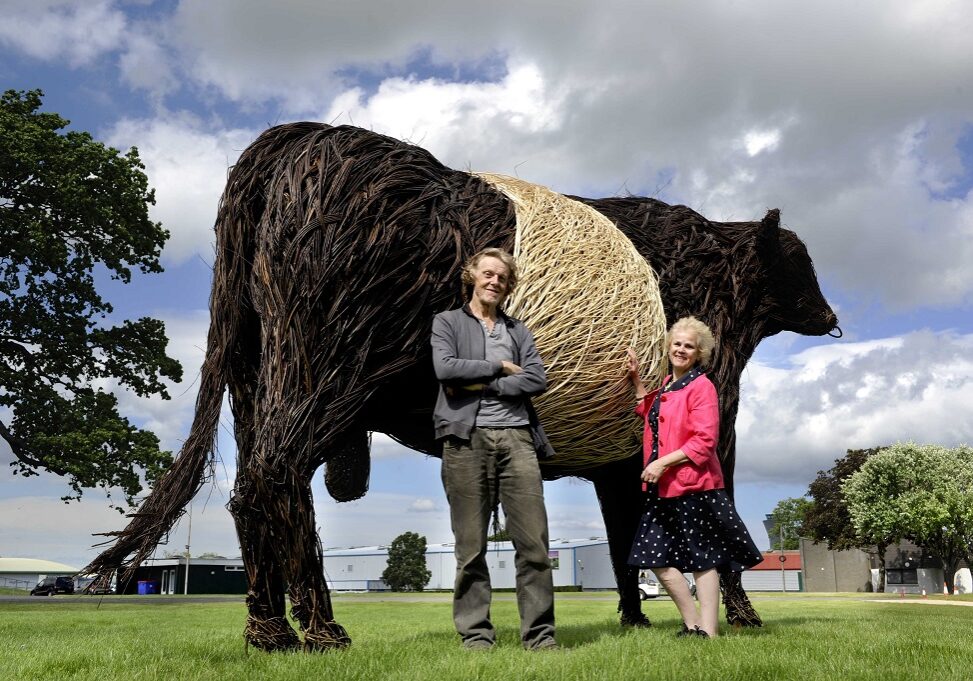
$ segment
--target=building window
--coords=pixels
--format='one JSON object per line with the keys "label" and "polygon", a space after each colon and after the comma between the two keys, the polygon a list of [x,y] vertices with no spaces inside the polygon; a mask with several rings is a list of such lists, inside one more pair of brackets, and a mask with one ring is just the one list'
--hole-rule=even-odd
{"label": "building window", "polygon": [[225,565],[223,569],[227,572],[233,572],[244,571],[244,567],[236,565]]}
{"label": "building window", "polygon": [[498,563],[498,567],[499,569],[503,569],[506,567],[506,563],[505,560],[499,560]]}
{"label": "building window", "polygon": [[917,569],[886,569],[886,583],[890,585],[919,585]]}
{"label": "building window", "polygon": [[353,572],[353,564],[348,564],[347,567],[347,572],[349,573]]}

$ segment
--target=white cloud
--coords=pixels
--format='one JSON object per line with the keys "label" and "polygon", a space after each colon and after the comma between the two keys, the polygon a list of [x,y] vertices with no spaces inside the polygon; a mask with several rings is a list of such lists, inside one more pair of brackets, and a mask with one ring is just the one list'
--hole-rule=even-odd
{"label": "white cloud", "polygon": [[[122,529],[129,522],[126,517],[111,509],[105,496],[95,491],[87,492],[82,501],[65,504],[49,494],[56,491],[52,479],[18,479],[19,496],[0,498],[0,543],[3,547],[3,555],[56,560],[80,569],[96,557],[103,547],[99,548],[108,538],[96,534]],[[192,534],[189,538],[188,515],[184,517],[170,533],[167,543],[157,548],[157,556],[161,557],[164,551],[182,550],[189,539],[194,554],[211,551],[230,556],[240,555],[231,517],[220,503],[204,504],[206,489],[193,505]]]}
{"label": "white cloud", "polygon": [[827,469],[849,449],[881,446],[904,440],[940,443],[949,446],[973,441],[973,335],[959,335],[949,332],[917,331],[900,337],[857,343],[832,343],[795,354],[787,368],[770,368],[752,360],[742,382],[740,412],[737,422],[737,454],[736,483],[765,481],[809,485],[818,470]]}
{"label": "white cloud", "polygon": [[130,35],[126,43],[126,50],[119,59],[119,68],[123,79],[130,87],[149,91],[155,100],[160,103],[164,96],[176,91],[180,85],[178,77],[170,61],[170,56],[164,46],[145,31]]}
{"label": "white cloud", "polygon": [[[161,447],[175,452],[179,450],[188,433],[194,412],[199,385],[199,372],[205,356],[206,338],[209,322],[208,310],[188,310],[179,314],[171,311],[153,312],[155,318],[164,322],[168,344],[165,353],[180,362],[183,368],[183,381],[178,383],[163,379],[171,399],[166,400],[158,396],[142,397],[118,385],[117,381],[104,381],[98,386],[114,393],[118,400],[120,413],[139,427],[152,431],[159,437]],[[231,424],[228,407],[224,403],[223,422]]]}
{"label": "white cloud", "polygon": [[[835,0],[804,7],[764,0],[683,4],[610,0],[601,4],[499,1],[483,6],[445,2],[321,3],[293,0],[276,3],[187,0],[180,4],[167,31],[196,83],[246,105],[274,103],[287,117],[315,115],[326,121],[352,122],[423,145],[450,166],[512,173],[566,192],[597,196],[626,190],[688,204],[714,219],[748,219],[761,216],[768,207],[782,207],[784,220],[806,240],[822,275],[856,293],[897,309],[968,304],[973,298],[973,271],[965,266],[973,255],[973,212],[968,195],[942,199],[967,174],[955,146],[971,121],[973,68],[973,14],[956,3],[888,3],[870,0],[851,6]],[[408,75],[431,67],[437,76]]]}
{"label": "white cloud", "polygon": [[[418,144],[429,150],[447,164],[457,168],[488,169],[502,168],[507,172],[514,172],[514,165],[544,151],[542,142],[561,130],[566,113],[564,100],[546,81],[535,64],[510,64],[510,71],[497,83],[457,83],[434,79],[421,80],[396,78],[383,81],[375,94],[368,96],[357,88],[341,93],[321,119],[338,124],[351,123]],[[498,151],[509,152],[512,146],[518,149],[516,157],[497,156]]]}
{"label": "white cloud", "polygon": [[371,434],[371,446],[370,451],[372,459],[393,459],[401,457],[408,457],[410,458],[422,455],[405,447],[383,433],[375,432]]}
{"label": "white cloud", "polygon": [[207,260],[212,261],[213,228],[219,202],[229,170],[241,152],[256,136],[249,130],[212,128],[189,114],[169,115],[166,119],[140,120],[123,119],[114,126],[107,138],[107,143],[122,149],[137,145],[152,187],[156,189],[156,204],[150,211],[153,219],[160,221],[172,233],[164,251],[164,258],[177,264],[196,254],[202,254]]}
{"label": "white cloud", "polygon": [[396,537],[405,532],[414,532],[426,537],[428,543],[444,543],[452,540],[448,510],[444,503],[438,504],[430,498],[435,507],[421,512],[403,512],[416,499],[407,495],[375,491],[358,500],[339,504],[328,498],[326,493],[320,492],[315,482],[315,512],[322,543],[327,547],[343,547],[373,545],[388,545]]}
{"label": "white cloud", "polygon": [[0,42],[10,45],[31,57],[47,61],[65,59],[73,68],[89,64],[102,55],[116,50],[123,41],[127,24],[124,14],[112,7],[113,3],[107,0],[79,3],[68,0],[8,0],[3,6],[3,20],[0,24]]}
{"label": "white cloud", "polygon": [[409,503],[408,512],[424,513],[433,512],[440,510],[436,502],[429,498],[419,498],[414,500],[410,505]]}
{"label": "white cloud", "polygon": [[762,131],[753,131],[748,133],[744,136],[743,143],[749,156],[755,156],[765,151],[772,151],[776,149],[780,142],[781,136],[781,132],[777,129]]}

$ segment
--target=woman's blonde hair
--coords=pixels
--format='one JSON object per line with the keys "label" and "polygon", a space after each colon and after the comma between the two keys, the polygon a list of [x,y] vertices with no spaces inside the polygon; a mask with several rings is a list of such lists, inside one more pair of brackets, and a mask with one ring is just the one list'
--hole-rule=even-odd
{"label": "woman's blonde hair", "polygon": [[464,295],[467,301],[471,300],[474,283],[473,274],[480,261],[486,257],[493,257],[504,263],[508,270],[508,274],[504,299],[505,301],[515,289],[518,279],[517,266],[514,257],[505,250],[491,247],[483,249],[469,258],[464,265],[462,272],[462,284]]}
{"label": "woman's blonde hair", "polygon": [[697,337],[697,348],[699,352],[699,367],[705,368],[709,365],[715,345],[715,339],[709,327],[694,316],[688,316],[678,319],[670,328],[666,337],[666,349],[671,345],[672,337],[677,331],[695,333]]}

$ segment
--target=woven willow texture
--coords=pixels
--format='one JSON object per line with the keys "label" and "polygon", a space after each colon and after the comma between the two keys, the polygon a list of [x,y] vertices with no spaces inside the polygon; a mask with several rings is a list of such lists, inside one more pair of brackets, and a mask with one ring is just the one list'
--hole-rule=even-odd
{"label": "woven willow texture", "polygon": [[633,394],[625,373],[625,350],[629,345],[638,352],[644,384],[651,386],[659,384],[667,367],[665,347],[666,319],[656,276],[644,257],[610,220],[592,208],[538,185],[504,175],[477,173],[512,201],[517,217],[514,253],[518,263],[519,283],[506,305],[507,312],[524,321],[534,335],[548,374],[548,391],[535,399],[536,409],[558,455],[547,465],[574,469],[626,458],[639,448],[640,421],[632,416]]}

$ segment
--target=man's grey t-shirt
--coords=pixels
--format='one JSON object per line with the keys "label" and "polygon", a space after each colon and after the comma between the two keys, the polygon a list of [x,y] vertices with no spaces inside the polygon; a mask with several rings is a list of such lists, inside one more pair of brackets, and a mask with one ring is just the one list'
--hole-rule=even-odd
{"label": "man's grey t-shirt", "polygon": [[[524,401],[520,399],[506,400],[495,397],[482,396],[476,418],[476,427],[515,427],[529,425],[529,418]],[[512,361],[513,355],[513,342],[507,331],[505,324],[499,320],[494,323],[492,331],[488,330],[486,323],[480,320],[485,339],[485,359],[489,361]]]}

